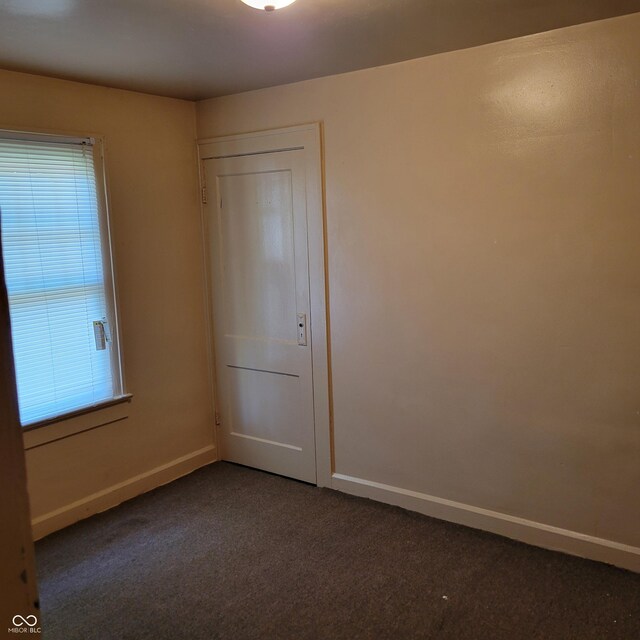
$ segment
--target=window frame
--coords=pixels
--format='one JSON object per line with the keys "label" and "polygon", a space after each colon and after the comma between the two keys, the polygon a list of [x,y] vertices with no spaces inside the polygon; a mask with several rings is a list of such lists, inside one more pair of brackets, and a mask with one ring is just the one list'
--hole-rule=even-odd
{"label": "window frame", "polygon": [[96,187],[96,194],[101,246],[106,312],[111,341],[110,354],[110,361],[114,392],[113,397],[92,404],[79,407],[21,426],[26,449],[40,445],[128,417],[128,404],[133,396],[126,391],[121,343],[121,329],[117,291],[114,254],[105,157],[105,137],[98,134],[77,134],[16,130],[0,128],[0,138],[16,140],[79,144],[83,142],[89,142],[93,157]]}

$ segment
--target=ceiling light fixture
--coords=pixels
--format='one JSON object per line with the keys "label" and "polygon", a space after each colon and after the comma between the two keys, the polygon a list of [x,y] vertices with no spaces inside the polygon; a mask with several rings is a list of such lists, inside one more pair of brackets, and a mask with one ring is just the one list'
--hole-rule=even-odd
{"label": "ceiling light fixture", "polygon": [[275,11],[275,10],[283,8],[292,4],[296,0],[242,0],[245,4],[251,7],[269,12]]}

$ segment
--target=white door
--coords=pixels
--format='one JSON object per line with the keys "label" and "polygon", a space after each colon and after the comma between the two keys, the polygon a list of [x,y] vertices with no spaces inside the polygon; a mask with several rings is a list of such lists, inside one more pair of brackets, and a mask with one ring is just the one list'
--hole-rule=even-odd
{"label": "white door", "polygon": [[262,469],[312,483],[316,482],[312,361],[312,332],[309,281],[309,266],[304,151],[299,149],[203,160],[204,174],[209,196],[205,211],[209,233],[218,412],[221,423],[219,433],[223,459]]}

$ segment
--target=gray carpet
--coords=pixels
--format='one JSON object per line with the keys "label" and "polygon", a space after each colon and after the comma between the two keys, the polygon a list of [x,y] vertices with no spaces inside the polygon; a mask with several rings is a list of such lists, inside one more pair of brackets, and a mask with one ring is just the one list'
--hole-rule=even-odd
{"label": "gray carpet", "polygon": [[218,463],[53,535],[36,544],[45,640],[353,639],[516,640],[640,640],[640,575],[534,547],[373,502],[226,463]]}

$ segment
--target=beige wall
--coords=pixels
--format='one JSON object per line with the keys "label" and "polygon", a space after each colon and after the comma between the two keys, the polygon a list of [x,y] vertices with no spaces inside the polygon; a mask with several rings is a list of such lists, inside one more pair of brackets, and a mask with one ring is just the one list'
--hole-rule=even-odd
{"label": "beige wall", "polygon": [[129,494],[119,485],[181,457],[213,446],[213,426],[206,354],[201,243],[193,103],[2,71],[0,75],[0,128],[98,133],[105,136],[114,248],[122,326],[122,340],[127,391],[134,395],[127,419],[27,451],[27,466],[33,517],[37,519],[116,486],[118,490],[111,498],[102,496],[101,508]]}
{"label": "beige wall", "polygon": [[327,234],[334,412],[335,469],[338,473],[514,516],[632,546],[640,546],[640,332],[640,13],[630,16],[399,64],[202,102],[198,106],[198,135],[206,137],[320,121],[324,123]]}

